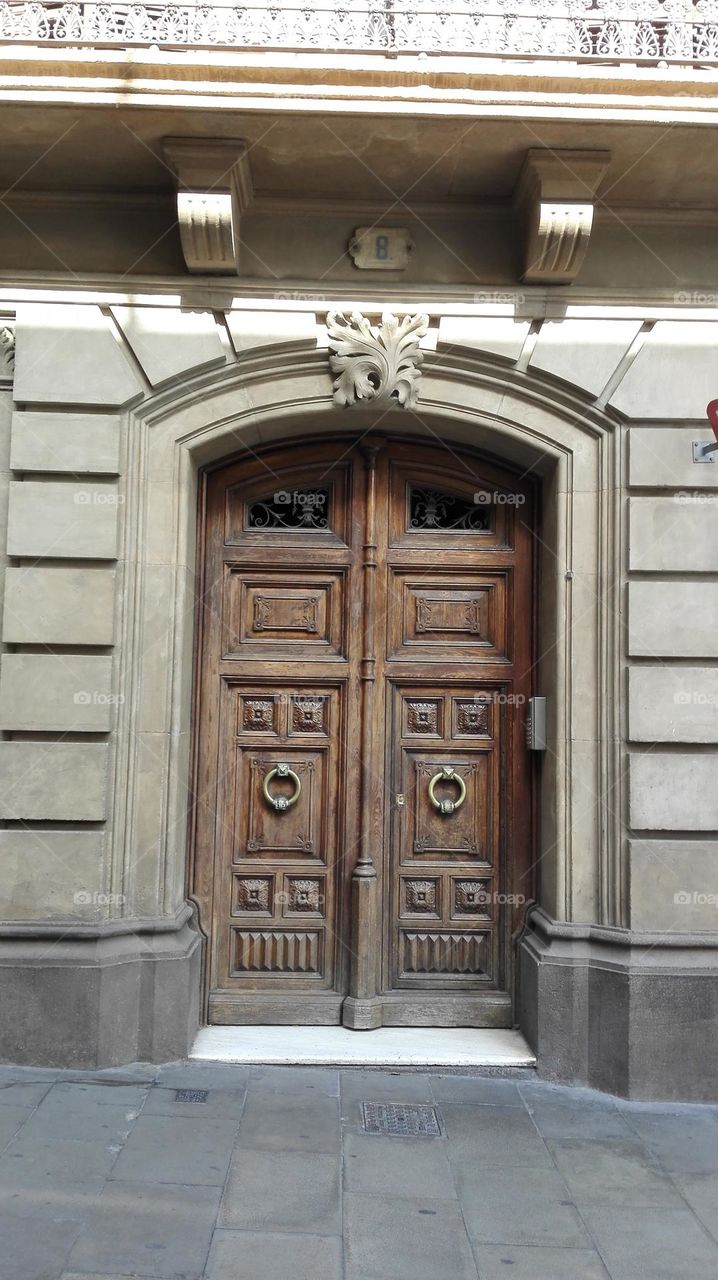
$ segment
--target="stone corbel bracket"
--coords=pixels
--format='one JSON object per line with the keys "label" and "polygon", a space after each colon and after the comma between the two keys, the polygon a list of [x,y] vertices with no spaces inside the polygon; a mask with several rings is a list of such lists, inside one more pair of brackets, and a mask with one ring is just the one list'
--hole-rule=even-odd
{"label": "stone corbel bracket", "polygon": [[609,151],[553,150],[535,148],[528,151],[514,194],[514,201],[525,228],[525,252],[522,279],[525,283],[565,284],[575,281],[586,254],[593,222],[595,193],[611,159]]}
{"label": "stone corbel bracket", "polygon": [[239,139],[189,139],[167,138],[163,142],[164,157],[178,178],[177,211],[183,253],[188,270],[193,273],[239,274],[240,218],[254,198],[246,143]]}

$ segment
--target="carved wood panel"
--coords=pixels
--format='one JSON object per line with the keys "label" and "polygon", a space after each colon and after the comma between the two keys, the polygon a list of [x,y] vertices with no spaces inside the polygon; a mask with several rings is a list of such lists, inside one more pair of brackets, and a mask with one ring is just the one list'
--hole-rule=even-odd
{"label": "carved wood panel", "polygon": [[393,605],[389,618],[389,654],[395,658],[488,662],[506,661],[510,602],[510,586],[506,573],[467,575],[465,571],[454,569],[425,569],[419,574],[400,566],[393,570],[388,590]]}
{"label": "carved wood panel", "polygon": [[295,654],[308,659],[321,659],[341,653],[344,633],[343,572],[328,575],[321,572],[275,569],[263,572],[245,571],[240,566],[230,566],[225,583],[224,617],[227,623],[225,634],[225,657],[264,658],[273,655]]}
{"label": "carved wood panel", "polygon": [[[452,688],[401,684],[394,689],[394,722],[398,736],[393,751],[393,790],[404,802],[392,810],[389,841],[392,853],[392,880],[399,883],[393,897],[393,922],[389,956],[393,985],[490,983],[496,974],[499,957],[499,887],[501,880],[500,814],[502,750],[498,692],[470,687]],[[432,743],[419,744],[411,709],[416,706],[431,707]]]}

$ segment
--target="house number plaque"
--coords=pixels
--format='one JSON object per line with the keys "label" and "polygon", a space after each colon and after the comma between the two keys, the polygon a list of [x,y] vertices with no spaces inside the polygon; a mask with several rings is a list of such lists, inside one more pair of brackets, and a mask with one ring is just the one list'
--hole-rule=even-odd
{"label": "house number plaque", "polygon": [[374,226],[357,228],[349,244],[349,251],[357,268],[369,270],[405,270],[414,246],[407,228]]}

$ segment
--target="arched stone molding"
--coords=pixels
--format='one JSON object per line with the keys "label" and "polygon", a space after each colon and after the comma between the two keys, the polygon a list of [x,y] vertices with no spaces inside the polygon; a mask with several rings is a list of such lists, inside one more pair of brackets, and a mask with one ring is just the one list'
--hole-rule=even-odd
{"label": "arched stone molding", "polygon": [[564,923],[622,925],[621,772],[618,743],[619,435],[608,419],[563,386],[510,369],[501,361],[454,347],[426,360],[416,410],[336,409],[326,354],[289,346],[246,355],[240,365],[205,373],[146,399],[129,413],[122,598],[116,681],[124,696],[117,728],[112,830],[112,889],[124,896],[127,917],[177,918],[184,905],[191,732],[197,477],[201,466],[272,441],[312,434],[365,431],[375,422],[386,430],[465,444],[531,470],[543,480],[543,516],[539,546],[540,654],[535,688],[550,698],[550,744],[542,766],[542,822],[537,854],[541,863],[541,906],[549,918]]}

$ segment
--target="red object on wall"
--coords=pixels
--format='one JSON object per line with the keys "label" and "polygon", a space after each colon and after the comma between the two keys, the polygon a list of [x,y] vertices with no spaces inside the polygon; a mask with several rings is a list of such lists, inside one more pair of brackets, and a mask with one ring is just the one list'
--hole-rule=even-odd
{"label": "red object on wall", "polygon": [[706,409],[707,416],[718,442],[718,398],[709,402]]}

